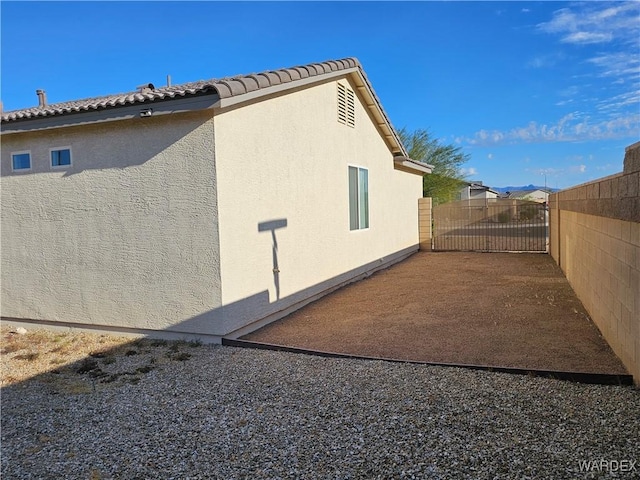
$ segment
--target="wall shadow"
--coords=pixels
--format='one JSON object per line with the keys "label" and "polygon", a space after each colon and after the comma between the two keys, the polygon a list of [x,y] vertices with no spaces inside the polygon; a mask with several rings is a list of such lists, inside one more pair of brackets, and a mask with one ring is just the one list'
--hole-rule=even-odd
{"label": "wall shadow", "polygon": [[278,245],[275,231],[287,227],[287,219],[285,218],[258,223],[258,232],[263,232],[270,231],[272,239],[272,256],[274,284],[276,292],[276,300],[280,300],[280,278],[279,274],[280,272],[278,262]]}
{"label": "wall shadow", "polygon": [[369,276],[378,271],[405,259],[418,250],[416,245],[387,256],[377,259],[362,266],[350,270],[281,298],[270,299],[269,291],[266,289],[231,303],[207,311],[158,330],[102,325],[51,321],[39,319],[24,319],[8,317],[1,317],[3,322],[28,325],[52,328],[59,327],[63,329],[81,329],[89,331],[143,335],[155,338],[197,340],[207,343],[220,341],[220,337],[227,336],[237,337],[245,334],[243,330],[255,330],[304,306],[341,287]]}
{"label": "wall shadow", "polygon": [[[377,261],[347,272],[286,297],[270,301],[268,289],[232,303],[207,311],[161,330],[152,330],[40,320],[1,317],[2,324],[25,328],[28,332],[24,335],[14,333],[26,341],[39,330],[48,330],[53,337],[58,333],[81,332],[119,336],[128,335],[138,335],[117,348],[100,349],[74,362],[60,366],[51,363],[50,368],[20,382],[4,386],[0,390],[19,389],[22,382],[37,381],[49,386],[52,393],[94,393],[102,387],[119,384],[136,383],[147,373],[158,367],[158,359],[152,361],[143,357],[142,352],[154,348],[161,348],[160,357],[165,360],[162,364],[170,365],[175,362],[188,361],[190,348],[203,344],[220,342],[220,338],[243,327],[248,318],[255,317],[255,311],[262,311],[265,315],[251,323],[251,328],[256,329],[288,314],[348,284],[371,275],[375,272],[409,256],[415,249],[403,251],[403,257],[394,256],[389,262]],[[262,223],[262,231],[271,231],[274,236],[276,229],[286,227],[286,221],[280,220]],[[33,349],[42,348],[43,344],[35,341],[23,361],[30,361],[28,355],[52,353],[49,351],[37,352]],[[127,357],[126,364],[134,364],[119,372],[113,357]],[[3,357],[11,353],[10,343],[3,338],[0,353]],[[53,344],[51,348],[58,349],[60,345]]]}
{"label": "wall shadow", "polygon": [[[57,174],[68,177],[90,170],[121,169],[143,165],[199,128],[211,117],[211,113],[189,112],[177,116],[169,115],[152,118],[139,118],[85,125],[30,132],[26,140],[12,141],[11,137],[3,140],[3,150],[0,177],[18,177],[44,173]],[[49,149],[61,146],[71,147],[72,155],[72,165],[64,168],[50,168]],[[12,172],[10,152],[21,150],[30,150],[32,167],[28,172]]]}

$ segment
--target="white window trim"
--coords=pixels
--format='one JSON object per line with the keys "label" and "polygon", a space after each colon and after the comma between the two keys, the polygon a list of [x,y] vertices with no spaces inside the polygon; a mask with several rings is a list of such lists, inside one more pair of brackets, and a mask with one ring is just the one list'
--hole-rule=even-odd
{"label": "white window trim", "polygon": [[[72,151],[71,146],[59,146],[57,147],[53,147],[49,149],[49,165],[52,170],[57,170],[70,168],[73,164],[73,155]],[[62,150],[69,150],[70,161],[70,165],[60,165],[54,166],[52,163],[52,151],[60,151]]]}
{"label": "white window trim", "polygon": [[[33,158],[30,150],[25,150],[23,151],[19,151],[11,152],[11,156],[10,158],[11,164],[11,168],[12,172],[20,173],[24,172],[28,172],[32,170],[33,166]],[[22,154],[28,154],[29,156],[29,168],[15,169],[14,167],[13,156],[15,155],[19,155]]]}
{"label": "white window trim", "polygon": [[[368,226],[366,227],[354,229],[349,228],[350,233],[358,232],[367,231],[371,228],[371,205],[370,198],[368,195],[367,199],[368,213]],[[358,179],[359,177],[359,170],[367,170],[367,186],[369,186],[369,176],[370,168],[365,166],[349,163],[346,167],[353,167],[358,169]],[[346,186],[349,188],[349,185]],[[348,182],[348,175],[347,180]],[[359,188],[359,183],[358,186]]]}

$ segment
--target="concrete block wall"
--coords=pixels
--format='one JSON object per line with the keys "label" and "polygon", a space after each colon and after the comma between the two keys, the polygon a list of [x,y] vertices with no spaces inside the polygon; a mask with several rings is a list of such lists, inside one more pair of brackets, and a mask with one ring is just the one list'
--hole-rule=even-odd
{"label": "concrete block wall", "polygon": [[432,251],[432,198],[420,198],[418,201],[419,227],[419,248],[423,251]]}
{"label": "concrete block wall", "polygon": [[550,197],[550,253],[560,267],[602,334],[633,376],[636,384],[640,385],[640,141],[626,149],[623,173],[558,192]]}

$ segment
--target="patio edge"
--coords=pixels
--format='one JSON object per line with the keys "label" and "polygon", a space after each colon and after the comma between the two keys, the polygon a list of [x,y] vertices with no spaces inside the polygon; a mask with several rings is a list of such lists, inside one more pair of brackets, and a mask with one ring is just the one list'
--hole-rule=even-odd
{"label": "patio edge", "polygon": [[466,364],[462,364],[408,360],[379,357],[364,356],[351,354],[314,350],[297,347],[235,339],[222,338],[222,345],[226,346],[286,352],[332,358],[386,361],[387,362],[446,367],[465,368],[465,369],[533,376],[587,384],[633,386],[633,376],[629,374],[613,374],[557,371],[523,368]]}

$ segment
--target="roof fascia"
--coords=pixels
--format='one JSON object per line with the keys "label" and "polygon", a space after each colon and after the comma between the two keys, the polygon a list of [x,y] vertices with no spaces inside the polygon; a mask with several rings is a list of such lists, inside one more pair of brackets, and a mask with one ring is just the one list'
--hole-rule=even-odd
{"label": "roof fascia", "polygon": [[362,69],[358,69],[352,77],[360,94],[366,99],[366,106],[373,117],[377,128],[382,134],[394,155],[395,156],[402,156],[412,161],[409,156],[397,133],[393,127],[380,102]]}
{"label": "roof fascia", "polygon": [[142,103],[126,106],[121,106],[104,109],[84,111],[46,117],[39,117],[2,123],[0,134],[5,135],[15,133],[46,130],[56,128],[66,127],[125,120],[136,118],[143,118],[207,109],[212,107],[219,99],[218,94],[205,94],[205,95],[154,102]]}
{"label": "roof fascia", "polygon": [[432,172],[433,166],[420,162],[411,159],[403,156],[394,156],[394,167],[398,170],[419,175],[431,174]]}

